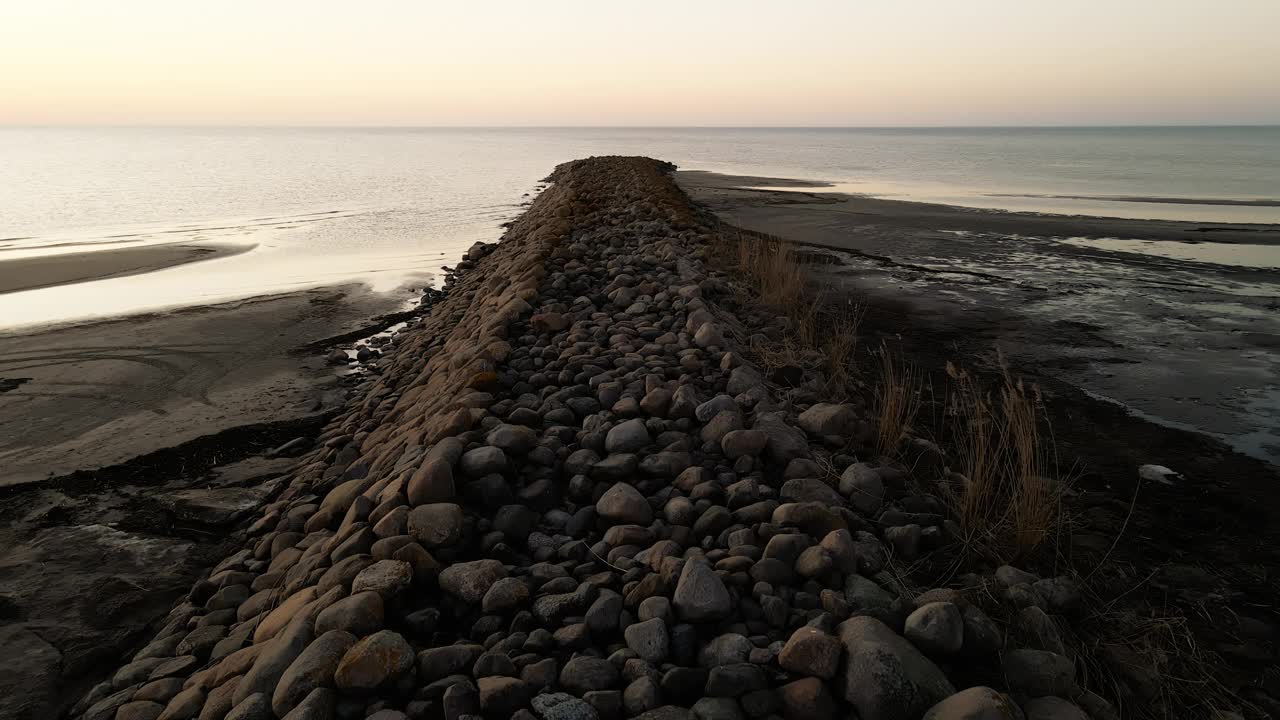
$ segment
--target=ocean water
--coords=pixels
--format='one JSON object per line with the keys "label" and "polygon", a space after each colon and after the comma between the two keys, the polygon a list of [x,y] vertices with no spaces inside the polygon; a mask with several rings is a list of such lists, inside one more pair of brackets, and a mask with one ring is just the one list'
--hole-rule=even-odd
{"label": "ocean water", "polygon": [[494,240],[557,162],[598,154],[644,154],[670,161],[686,169],[829,181],[843,191],[967,206],[1027,211],[1222,222],[1280,223],[1280,127],[1200,128],[757,129],[665,128],[592,129],[122,128],[0,128],[0,263],[17,258],[173,243],[249,248],[242,253],[138,275],[0,295],[0,327],[9,328],[197,304],[353,280],[384,290],[423,283],[476,240]]}

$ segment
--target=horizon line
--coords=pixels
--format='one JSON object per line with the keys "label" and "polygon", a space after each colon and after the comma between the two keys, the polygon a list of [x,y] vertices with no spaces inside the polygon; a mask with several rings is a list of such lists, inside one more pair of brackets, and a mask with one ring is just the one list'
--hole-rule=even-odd
{"label": "horizon line", "polygon": [[1112,123],[1090,124],[888,124],[842,125],[829,124],[775,125],[653,124],[649,125],[537,124],[515,124],[505,125],[483,124],[423,124],[255,123],[0,123],[0,129],[297,129],[501,130],[606,129],[695,129],[718,130],[862,130],[891,129],[1139,129],[1164,128],[1280,128],[1280,121],[1256,123]]}

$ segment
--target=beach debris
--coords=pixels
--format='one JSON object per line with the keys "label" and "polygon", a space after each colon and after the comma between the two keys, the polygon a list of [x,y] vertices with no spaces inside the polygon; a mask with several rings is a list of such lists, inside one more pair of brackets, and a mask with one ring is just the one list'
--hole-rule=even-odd
{"label": "beach debris", "polygon": [[1181,474],[1165,466],[1150,464],[1139,466],[1138,473],[1139,479],[1149,482],[1154,482],[1171,486],[1184,479]]}
{"label": "beach debris", "polygon": [[293,454],[298,453],[310,447],[313,443],[311,438],[305,437],[297,437],[265,453],[267,457],[289,456]]}

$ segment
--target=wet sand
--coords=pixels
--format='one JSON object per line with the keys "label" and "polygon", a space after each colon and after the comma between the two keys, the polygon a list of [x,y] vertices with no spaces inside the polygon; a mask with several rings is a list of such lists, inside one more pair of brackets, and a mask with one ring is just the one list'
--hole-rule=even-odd
{"label": "wet sand", "polygon": [[[953,341],[993,359],[997,347],[1016,366],[1059,380],[1165,427],[1208,433],[1241,452],[1276,464],[1280,460],[1280,271],[1229,262],[1236,247],[1246,259],[1271,255],[1280,267],[1280,225],[1230,225],[1008,213],[807,191],[814,183],[681,172],[678,181],[698,201],[735,226],[832,249],[828,278],[882,301],[911,308],[920,324],[960,333]],[[1209,258],[1213,263],[1159,255],[1161,246]],[[1149,242],[1152,252],[1120,251],[1114,242],[1089,238],[1122,238],[1128,251]],[[742,185],[801,188],[797,191],[760,191]]]}
{"label": "wet sand", "polygon": [[87,323],[0,334],[0,645],[6,649],[5,677],[0,681],[0,717],[27,717],[19,708],[59,707],[93,681],[93,669],[135,643],[206,568],[226,553],[236,522],[279,490],[279,477],[295,464],[292,457],[272,457],[271,450],[293,441],[304,447],[351,390],[322,359],[336,334],[373,332],[383,321],[375,319],[402,308],[405,295],[373,293],[358,284]]}
{"label": "wet sand", "polygon": [[0,254],[0,294],[16,292],[103,279],[131,276],[200,261],[235,255],[251,250],[254,245],[208,245],[170,244],[99,251],[70,253],[9,259]]}
{"label": "wet sand", "polygon": [[[866,225],[903,230],[932,230],[945,229],[1018,235],[1069,237],[1139,237],[1156,240],[1280,245],[1280,225],[1148,220],[999,211],[834,193],[826,183],[790,179],[728,175],[699,171],[679,171],[678,182],[699,202],[719,212],[757,220],[767,207],[770,222],[813,237],[802,241],[841,247],[858,245],[859,239],[842,240],[835,232],[843,225]],[[814,204],[825,206],[820,213],[815,212]],[[758,188],[788,188],[787,192]]]}
{"label": "wet sand", "polygon": [[138,456],[243,425],[294,420],[317,413],[332,403],[333,373],[325,368],[318,351],[294,357],[296,349],[368,324],[371,318],[400,309],[405,296],[372,293],[361,286],[343,286],[68,326],[0,334],[0,488],[119,464]]}

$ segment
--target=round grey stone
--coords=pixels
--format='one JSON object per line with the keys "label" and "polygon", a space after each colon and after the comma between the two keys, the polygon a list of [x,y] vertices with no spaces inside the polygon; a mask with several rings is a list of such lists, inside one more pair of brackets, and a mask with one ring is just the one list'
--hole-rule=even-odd
{"label": "round grey stone", "polygon": [[904,633],[905,637],[926,653],[933,655],[948,655],[959,651],[963,645],[964,635],[964,620],[959,608],[951,602],[932,602],[922,606],[910,614],[905,622]]}

